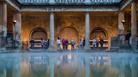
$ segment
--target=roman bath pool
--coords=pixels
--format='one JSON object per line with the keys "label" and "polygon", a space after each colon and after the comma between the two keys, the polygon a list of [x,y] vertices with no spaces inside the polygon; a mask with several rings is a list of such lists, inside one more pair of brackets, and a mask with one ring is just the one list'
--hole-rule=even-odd
{"label": "roman bath pool", "polygon": [[72,52],[54,53],[49,53],[39,52],[33,53],[29,52],[31,53],[1,53],[0,56],[0,77],[138,77],[138,53],[121,53],[111,52],[113,53],[107,52],[102,52],[84,53],[80,53],[76,52],[70,53]]}

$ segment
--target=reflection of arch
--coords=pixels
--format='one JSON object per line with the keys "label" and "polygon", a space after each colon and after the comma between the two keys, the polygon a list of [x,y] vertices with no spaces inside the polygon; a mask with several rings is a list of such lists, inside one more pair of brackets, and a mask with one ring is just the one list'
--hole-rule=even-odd
{"label": "reflection of arch", "polygon": [[78,36],[78,32],[75,28],[71,27],[64,27],[66,28],[62,28],[60,31],[60,37],[63,38],[67,39],[68,40],[72,40],[72,39],[76,41],[74,42],[78,42],[79,37]]}
{"label": "reflection of arch", "polygon": [[93,29],[90,34],[90,39],[97,38],[99,38],[108,39],[108,35],[106,30],[105,29],[100,27],[97,27]]}
{"label": "reflection of arch", "polygon": [[49,57],[47,56],[40,56],[42,57],[35,56],[31,56],[30,61],[30,67],[31,71],[33,74],[34,75],[39,77],[43,77],[47,74],[49,63]]}
{"label": "reflection of arch", "polygon": [[39,40],[42,38],[45,39],[47,39],[47,33],[43,28],[39,27],[36,28],[35,28],[31,31],[30,35],[30,39]]}

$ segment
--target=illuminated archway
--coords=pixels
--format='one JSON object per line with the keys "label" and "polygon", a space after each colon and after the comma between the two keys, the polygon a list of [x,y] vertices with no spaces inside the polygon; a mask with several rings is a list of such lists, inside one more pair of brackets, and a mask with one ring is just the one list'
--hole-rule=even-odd
{"label": "illuminated archway", "polygon": [[39,27],[36,27],[38,28],[34,28],[31,32],[30,35],[30,39],[38,40],[43,39],[45,39],[46,41],[47,37],[47,33],[43,28]]}
{"label": "illuminated archway", "polygon": [[64,27],[66,28],[62,28],[60,32],[60,36],[62,40],[63,38],[69,40],[67,41],[74,40],[77,44],[79,37],[78,32],[75,28],[71,27]]}
{"label": "illuminated archway", "polygon": [[106,30],[105,29],[100,27],[97,27],[93,29],[90,34],[90,39],[91,39],[98,38],[96,39],[102,38],[106,40],[108,39],[108,35]]}

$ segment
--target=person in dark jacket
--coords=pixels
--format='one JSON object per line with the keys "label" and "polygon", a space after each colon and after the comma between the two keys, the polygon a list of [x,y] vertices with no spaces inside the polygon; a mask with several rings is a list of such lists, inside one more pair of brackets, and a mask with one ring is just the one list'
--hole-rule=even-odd
{"label": "person in dark jacket", "polygon": [[102,46],[103,48],[104,41],[101,37],[99,43],[101,48]]}
{"label": "person in dark jacket", "polygon": [[125,37],[125,42],[126,40],[127,44],[131,45],[130,44],[129,40],[130,42],[131,33],[128,31]]}

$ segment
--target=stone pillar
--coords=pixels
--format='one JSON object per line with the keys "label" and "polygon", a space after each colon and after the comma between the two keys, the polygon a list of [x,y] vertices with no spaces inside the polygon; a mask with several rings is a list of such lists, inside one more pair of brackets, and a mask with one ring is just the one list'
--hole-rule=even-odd
{"label": "stone pillar", "polygon": [[20,49],[21,47],[21,13],[19,12],[15,14],[13,21],[15,23],[14,26],[14,30],[13,28],[14,34],[14,38],[16,41],[15,46],[16,44],[16,47]]}
{"label": "stone pillar", "polygon": [[85,15],[85,49],[90,49],[90,43],[89,45],[90,35],[90,15],[91,14],[87,13]]}
{"label": "stone pillar", "polygon": [[136,37],[137,33],[136,18],[136,3],[137,2],[133,1],[131,7],[131,33],[132,37]]}
{"label": "stone pillar", "polygon": [[137,17],[136,14],[136,2],[135,1],[137,0],[135,0],[132,2],[131,9],[131,38],[130,43],[133,49],[134,48],[136,47],[136,42],[137,30],[136,17]]}
{"label": "stone pillar", "polygon": [[7,30],[7,4],[6,3],[2,3],[1,5],[0,3],[0,49],[3,49],[1,50],[5,49],[6,46],[5,41],[6,43]]}
{"label": "stone pillar", "polygon": [[54,47],[54,13],[50,13],[50,49],[53,49]]}
{"label": "stone pillar", "polygon": [[124,24],[123,24],[125,21],[124,16],[124,12],[119,12],[118,17],[118,28],[119,34],[122,34],[124,31]]}

